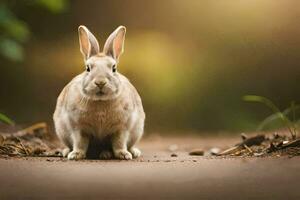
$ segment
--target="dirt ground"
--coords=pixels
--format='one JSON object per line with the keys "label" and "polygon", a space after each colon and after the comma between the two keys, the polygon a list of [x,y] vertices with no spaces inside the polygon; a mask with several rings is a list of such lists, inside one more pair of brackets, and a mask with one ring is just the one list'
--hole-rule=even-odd
{"label": "dirt ground", "polygon": [[[273,199],[300,199],[300,157],[236,158],[219,158],[207,156],[191,156],[187,154],[191,149],[200,148],[207,150],[213,147],[227,148],[239,141],[240,137],[207,137],[191,136],[169,137],[151,136],[142,140],[139,146],[143,153],[141,158],[130,161],[109,160],[111,161],[99,160],[69,161],[61,158],[22,158],[0,157],[0,200],[11,199]],[[171,157],[175,153],[178,157]]]}

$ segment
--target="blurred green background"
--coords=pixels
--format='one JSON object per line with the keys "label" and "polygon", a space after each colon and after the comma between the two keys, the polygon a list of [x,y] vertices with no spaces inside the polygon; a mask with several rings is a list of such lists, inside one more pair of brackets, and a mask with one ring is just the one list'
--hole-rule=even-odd
{"label": "blurred green background", "polygon": [[142,97],[147,116],[146,127],[147,132],[164,131],[240,131],[254,130],[258,123],[271,112],[262,105],[250,104],[242,101],[241,96],[248,94],[255,94],[265,96],[271,99],[281,108],[287,107],[292,99],[299,102],[300,60],[300,1],[285,1],[263,0],[239,1],[157,0],[148,1],[130,0],[88,0],[84,1],[74,0],[2,0],[0,4],[0,89],[1,93],[0,104],[0,112],[5,113],[20,124],[28,124],[44,120],[51,124],[57,96],[64,86],[76,75],[84,70],[83,61],[79,49],[77,27],[81,24],[86,25],[97,37],[102,46],[107,36],[119,25],[125,25],[127,29],[124,53],[120,60],[119,71],[127,76],[134,84]]}

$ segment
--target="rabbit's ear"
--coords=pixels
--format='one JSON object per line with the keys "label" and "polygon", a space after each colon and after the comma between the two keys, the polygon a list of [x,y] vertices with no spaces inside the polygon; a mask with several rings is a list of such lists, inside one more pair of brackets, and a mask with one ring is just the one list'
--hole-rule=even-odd
{"label": "rabbit's ear", "polygon": [[104,50],[103,50],[106,55],[111,56],[116,60],[118,60],[120,56],[123,52],[124,48],[124,44],[126,29],[124,26],[119,26],[108,38],[105,43],[104,48]]}
{"label": "rabbit's ear", "polygon": [[99,52],[100,51],[98,42],[94,35],[88,30],[88,28],[82,25],[78,28],[79,37],[80,49],[80,50],[83,55],[85,59],[87,59],[94,55],[98,54]]}

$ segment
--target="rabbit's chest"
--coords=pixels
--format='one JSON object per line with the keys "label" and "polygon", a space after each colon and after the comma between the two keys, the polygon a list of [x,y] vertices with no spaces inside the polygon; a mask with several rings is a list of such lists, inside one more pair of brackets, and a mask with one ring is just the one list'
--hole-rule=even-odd
{"label": "rabbit's chest", "polygon": [[82,124],[86,132],[92,133],[94,135],[98,136],[102,136],[116,132],[119,130],[126,128],[128,125],[129,120],[131,111],[126,107],[122,106],[116,106],[114,107],[108,106],[106,107],[105,107],[90,109],[86,111],[80,113],[78,119],[78,123]]}

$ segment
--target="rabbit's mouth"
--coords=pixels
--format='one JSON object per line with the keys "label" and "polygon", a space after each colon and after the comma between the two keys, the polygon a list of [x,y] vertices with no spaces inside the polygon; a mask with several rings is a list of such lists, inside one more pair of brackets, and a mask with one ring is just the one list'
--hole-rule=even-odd
{"label": "rabbit's mouth", "polygon": [[82,94],[87,97],[94,100],[107,100],[116,98],[119,94],[120,93],[119,88],[113,88],[105,87],[101,89],[99,88],[89,88],[87,87],[82,89]]}
{"label": "rabbit's mouth", "polygon": [[96,95],[101,96],[106,94],[101,90],[98,90],[100,91],[96,92]]}

